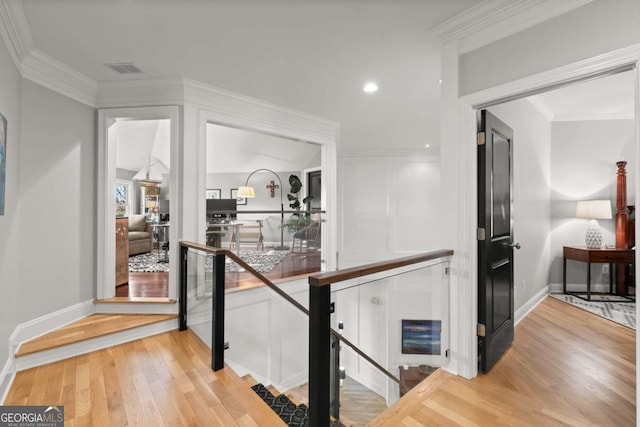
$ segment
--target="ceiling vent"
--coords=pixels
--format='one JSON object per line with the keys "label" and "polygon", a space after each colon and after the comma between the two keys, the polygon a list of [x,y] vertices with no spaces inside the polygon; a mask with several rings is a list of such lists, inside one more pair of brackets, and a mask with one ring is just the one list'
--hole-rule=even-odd
{"label": "ceiling vent", "polygon": [[132,62],[127,62],[125,63],[115,63],[106,64],[104,65],[110,68],[120,74],[129,74],[144,73],[140,69],[135,66]]}

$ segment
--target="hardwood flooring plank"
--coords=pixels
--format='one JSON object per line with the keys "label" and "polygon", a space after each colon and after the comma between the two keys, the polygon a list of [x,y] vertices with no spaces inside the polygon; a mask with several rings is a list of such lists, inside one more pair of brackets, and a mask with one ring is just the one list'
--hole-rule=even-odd
{"label": "hardwood flooring plank", "polygon": [[16,354],[17,357],[74,343],[150,324],[166,320],[178,318],[172,314],[94,314],[57,330],[27,342],[22,345]]}
{"label": "hardwood flooring plank", "polygon": [[636,424],[635,413],[636,386],[635,381],[635,331],[548,297],[517,326],[514,344],[487,374],[468,380],[438,370],[410,392],[411,398],[402,400],[373,422],[371,426],[420,425],[541,426],[632,426]]}

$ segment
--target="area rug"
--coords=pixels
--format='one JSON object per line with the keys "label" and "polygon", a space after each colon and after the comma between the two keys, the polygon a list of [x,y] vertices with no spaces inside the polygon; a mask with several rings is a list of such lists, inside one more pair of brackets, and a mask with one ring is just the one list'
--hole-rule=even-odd
{"label": "area rug", "polygon": [[612,301],[587,301],[571,295],[561,294],[550,294],[551,297],[592,313],[627,327],[634,330],[636,329],[636,308],[635,303],[623,303]]}
{"label": "area rug", "polygon": [[[276,250],[260,251],[243,250],[237,255],[253,268],[260,273],[266,273],[271,271],[285,259],[289,253],[289,251],[280,251]],[[228,257],[226,257],[225,272],[245,272],[246,270],[234,262]]]}
{"label": "area rug", "polygon": [[129,257],[129,272],[164,272],[169,271],[169,262],[159,262],[159,255],[156,251],[152,251],[152,252],[135,255]]}

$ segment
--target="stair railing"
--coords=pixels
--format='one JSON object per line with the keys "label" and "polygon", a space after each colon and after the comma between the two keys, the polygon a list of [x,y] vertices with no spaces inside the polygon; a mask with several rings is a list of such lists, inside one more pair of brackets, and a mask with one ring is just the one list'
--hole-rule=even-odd
{"label": "stair railing", "polygon": [[[331,364],[336,369],[339,365],[340,343],[349,347],[358,355],[395,383],[400,383],[400,380],[330,325],[331,301],[331,285],[344,281],[451,256],[453,250],[442,250],[331,272],[309,276],[309,310],[285,292],[232,251],[187,241],[180,241],[180,255],[179,330],[184,331],[188,326],[187,311],[188,293],[188,256],[189,248],[213,256],[212,326],[211,367],[215,372],[224,367],[225,334],[224,327],[225,303],[225,262],[227,256],[300,311],[309,317],[309,414],[311,427],[329,426],[331,417],[339,419],[338,378],[331,375]],[[334,376],[339,371],[334,369]]]}
{"label": "stair railing", "polygon": [[[405,257],[332,272],[323,273],[309,277],[310,294],[309,299],[309,336],[314,338],[309,340],[309,414],[311,427],[330,427],[330,416],[336,416],[336,407],[331,385],[333,380],[331,374],[332,350],[331,335],[336,333],[331,327],[330,318],[332,309],[331,296],[331,285],[348,280],[359,278],[412,265],[453,256],[453,250],[441,250],[419,255]],[[367,361],[398,383],[400,381],[379,364],[366,355]],[[358,348],[354,344],[348,343],[354,349]],[[358,349],[358,355],[365,354]],[[346,343],[342,336],[340,335],[341,341]]]}

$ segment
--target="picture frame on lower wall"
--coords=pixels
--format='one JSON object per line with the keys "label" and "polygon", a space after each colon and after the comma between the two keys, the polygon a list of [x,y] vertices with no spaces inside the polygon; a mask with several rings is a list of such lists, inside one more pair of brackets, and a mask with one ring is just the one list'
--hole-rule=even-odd
{"label": "picture frame on lower wall", "polygon": [[238,188],[234,188],[230,190],[230,195],[231,199],[236,199],[237,203],[237,205],[247,205],[247,198],[243,197],[237,197]]}
{"label": "picture frame on lower wall", "polygon": [[206,189],[205,194],[205,198],[208,199],[221,199],[221,189]]}
{"label": "picture frame on lower wall", "polygon": [[440,320],[412,320],[402,319],[402,354],[416,354],[441,355],[441,344],[442,324]]}

